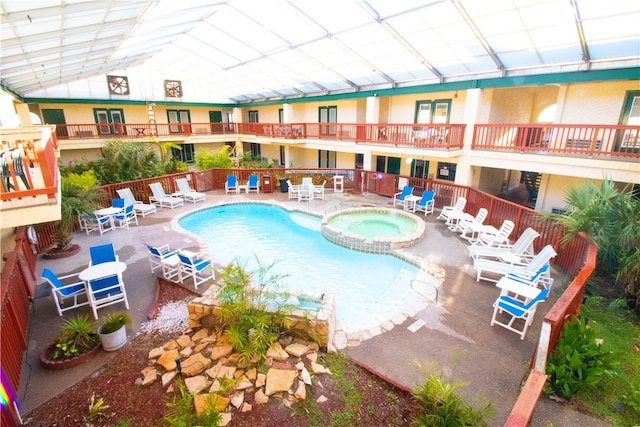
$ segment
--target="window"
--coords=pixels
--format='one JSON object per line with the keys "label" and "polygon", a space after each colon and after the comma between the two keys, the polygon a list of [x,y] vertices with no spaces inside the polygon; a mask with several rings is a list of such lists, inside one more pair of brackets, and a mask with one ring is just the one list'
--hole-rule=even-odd
{"label": "window", "polygon": [[[629,91],[626,95],[619,123],[622,125],[636,126],[640,125],[640,91]],[[616,151],[631,152],[637,153],[640,149],[640,132],[633,129],[621,132],[616,143]]]}
{"label": "window", "polygon": [[98,129],[98,133],[101,135],[122,135],[126,134],[126,128],[121,124],[124,124],[124,117],[122,109],[93,109],[95,122],[99,124]]}
{"label": "window", "polygon": [[280,146],[279,148],[280,156],[280,166],[286,166],[285,159],[285,148],[284,146]]}
{"label": "window", "polygon": [[258,111],[256,110],[250,110],[249,112],[248,110],[248,115],[249,123],[257,123],[259,122]]}
{"label": "window", "polygon": [[336,152],[334,151],[322,150],[318,150],[318,168],[336,168]]}
{"label": "window", "polygon": [[449,123],[449,118],[451,106],[451,99],[442,99],[440,100],[424,100],[416,102],[416,106],[415,123],[424,124],[440,124]]}
{"label": "window", "polygon": [[437,171],[437,179],[439,179],[451,181],[455,181],[456,165],[455,163],[438,162]]}
{"label": "window", "polygon": [[167,114],[169,125],[170,123],[169,129],[170,133],[191,133],[190,118],[190,114],[189,110],[167,110]]}
{"label": "window", "polygon": [[284,109],[282,108],[281,107],[278,111],[278,123],[283,123],[284,119]]}
{"label": "window", "polygon": [[356,153],[355,156],[355,169],[364,169],[364,154],[360,153]]}
{"label": "window", "polygon": [[390,174],[400,174],[401,158],[396,157],[376,156],[376,172],[384,172]]}
{"label": "window", "polygon": [[[327,106],[325,107],[319,107],[319,123],[337,123],[337,106]],[[320,135],[336,135],[336,126],[334,125],[328,126],[320,126]]]}
{"label": "window", "polygon": [[261,159],[261,155],[260,144],[256,143],[250,143],[250,150],[252,154],[252,158],[255,159]]}
{"label": "window", "polygon": [[182,149],[172,148],[172,155],[173,159],[181,161],[188,163],[194,163],[194,144],[179,144]]}

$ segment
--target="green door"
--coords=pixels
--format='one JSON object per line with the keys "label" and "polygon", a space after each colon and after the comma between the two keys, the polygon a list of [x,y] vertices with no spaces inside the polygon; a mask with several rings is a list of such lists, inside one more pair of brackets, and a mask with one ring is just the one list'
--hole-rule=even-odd
{"label": "green door", "polygon": [[[66,122],[63,109],[42,109],[41,112],[42,112],[43,122],[47,124],[66,125]],[[56,126],[56,134],[58,138],[68,138],[69,134],[66,126]]]}
{"label": "green door", "polygon": [[387,160],[387,173],[390,174],[399,174],[400,172],[401,162],[401,158],[392,157],[388,157]]}
{"label": "green door", "polygon": [[222,112],[220,111],[209,111],[209,118],[211,126],[211,132],[214,134],[219,134],[223,133],[222,118]]}

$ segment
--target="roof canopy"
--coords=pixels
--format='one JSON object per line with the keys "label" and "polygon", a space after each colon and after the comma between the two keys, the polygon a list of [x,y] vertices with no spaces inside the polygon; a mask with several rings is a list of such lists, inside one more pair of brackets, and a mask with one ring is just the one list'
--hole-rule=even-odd
{"label": "roof canopy", "polygon": [[109,99],[219,103],[237,103],[364,91],[496,77],[633,67],[640,65],[640,2],[624,0],[431,0],[326,0],[321,2],[304,0],[123,0],[113,1],[59,0],[0,0],[2,29],[0,49],[2,84],[22,97]]}

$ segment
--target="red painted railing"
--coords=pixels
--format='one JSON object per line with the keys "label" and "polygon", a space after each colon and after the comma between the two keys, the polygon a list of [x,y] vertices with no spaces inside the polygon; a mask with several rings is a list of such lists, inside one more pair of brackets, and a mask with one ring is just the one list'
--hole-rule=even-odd
{"label": "red painted railing", "polygon": [[640,126],[602,125],[582,125],[568,124],[564,125],[498,124],[479,124],[474,126],[474,133],[472,145],[472,150],[498,150],[511,152],[560,154],[578,155],[591,158],[640,158]]}

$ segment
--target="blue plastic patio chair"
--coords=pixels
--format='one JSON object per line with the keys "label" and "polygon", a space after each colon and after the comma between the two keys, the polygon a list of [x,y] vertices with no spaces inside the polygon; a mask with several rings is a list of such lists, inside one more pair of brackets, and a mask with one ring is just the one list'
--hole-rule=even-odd
{"label": "blue plastic patio chair", "polygon": [[257,193],[259,193],[259,176],[257,175],[250,175],[247,184],[247,188],[246,192],[248,193],[252,191],[253,190]]}
{"label": "blue plastic patio chair", "polygon": [[[42,274],[42,278],[50,284],[51,288],[51,292],[59,315],[62,316],[63,312],[89,304],[89,301],[87,297],[84,282],[80,281],[77,274],[72,274],[58,277],[52,270],[44,267]],[[72,277],[74,278],[72,283],[66,284],[62,281]],[[64,303],[68,298],[73,300],[72,304]]]}
{"label": "blue plastic patio chair", "polygon": [[225,194],[232,192],[237,192],[238,190],[237,177],[234,175],[229,175],[231,176],[227,176],[227,180],[225,184]]}
{"label": "blue plastic patio chair", "polygon": [[415,203],[415,211],[423,211],[426,215],[434,212],[434,203],[435,191],[424,191],[421,199]]}
{"label": "blue plastic patio chair", "polygon": [[94,246],[90,247],[90,265],[95,265],[108,262],[113,262],[118,261],[118,257],[114,249],[113,244],[109,243],[104,245]]}
{"label": "blue plastic patio chair", "polygon": [[406,198],[412,195],[413,191],[413,186],[404,186],[401,192],[395,193],[394,196],[393,200],[394,202],[394,206],[399,205],[403,206],[404,208]]}

